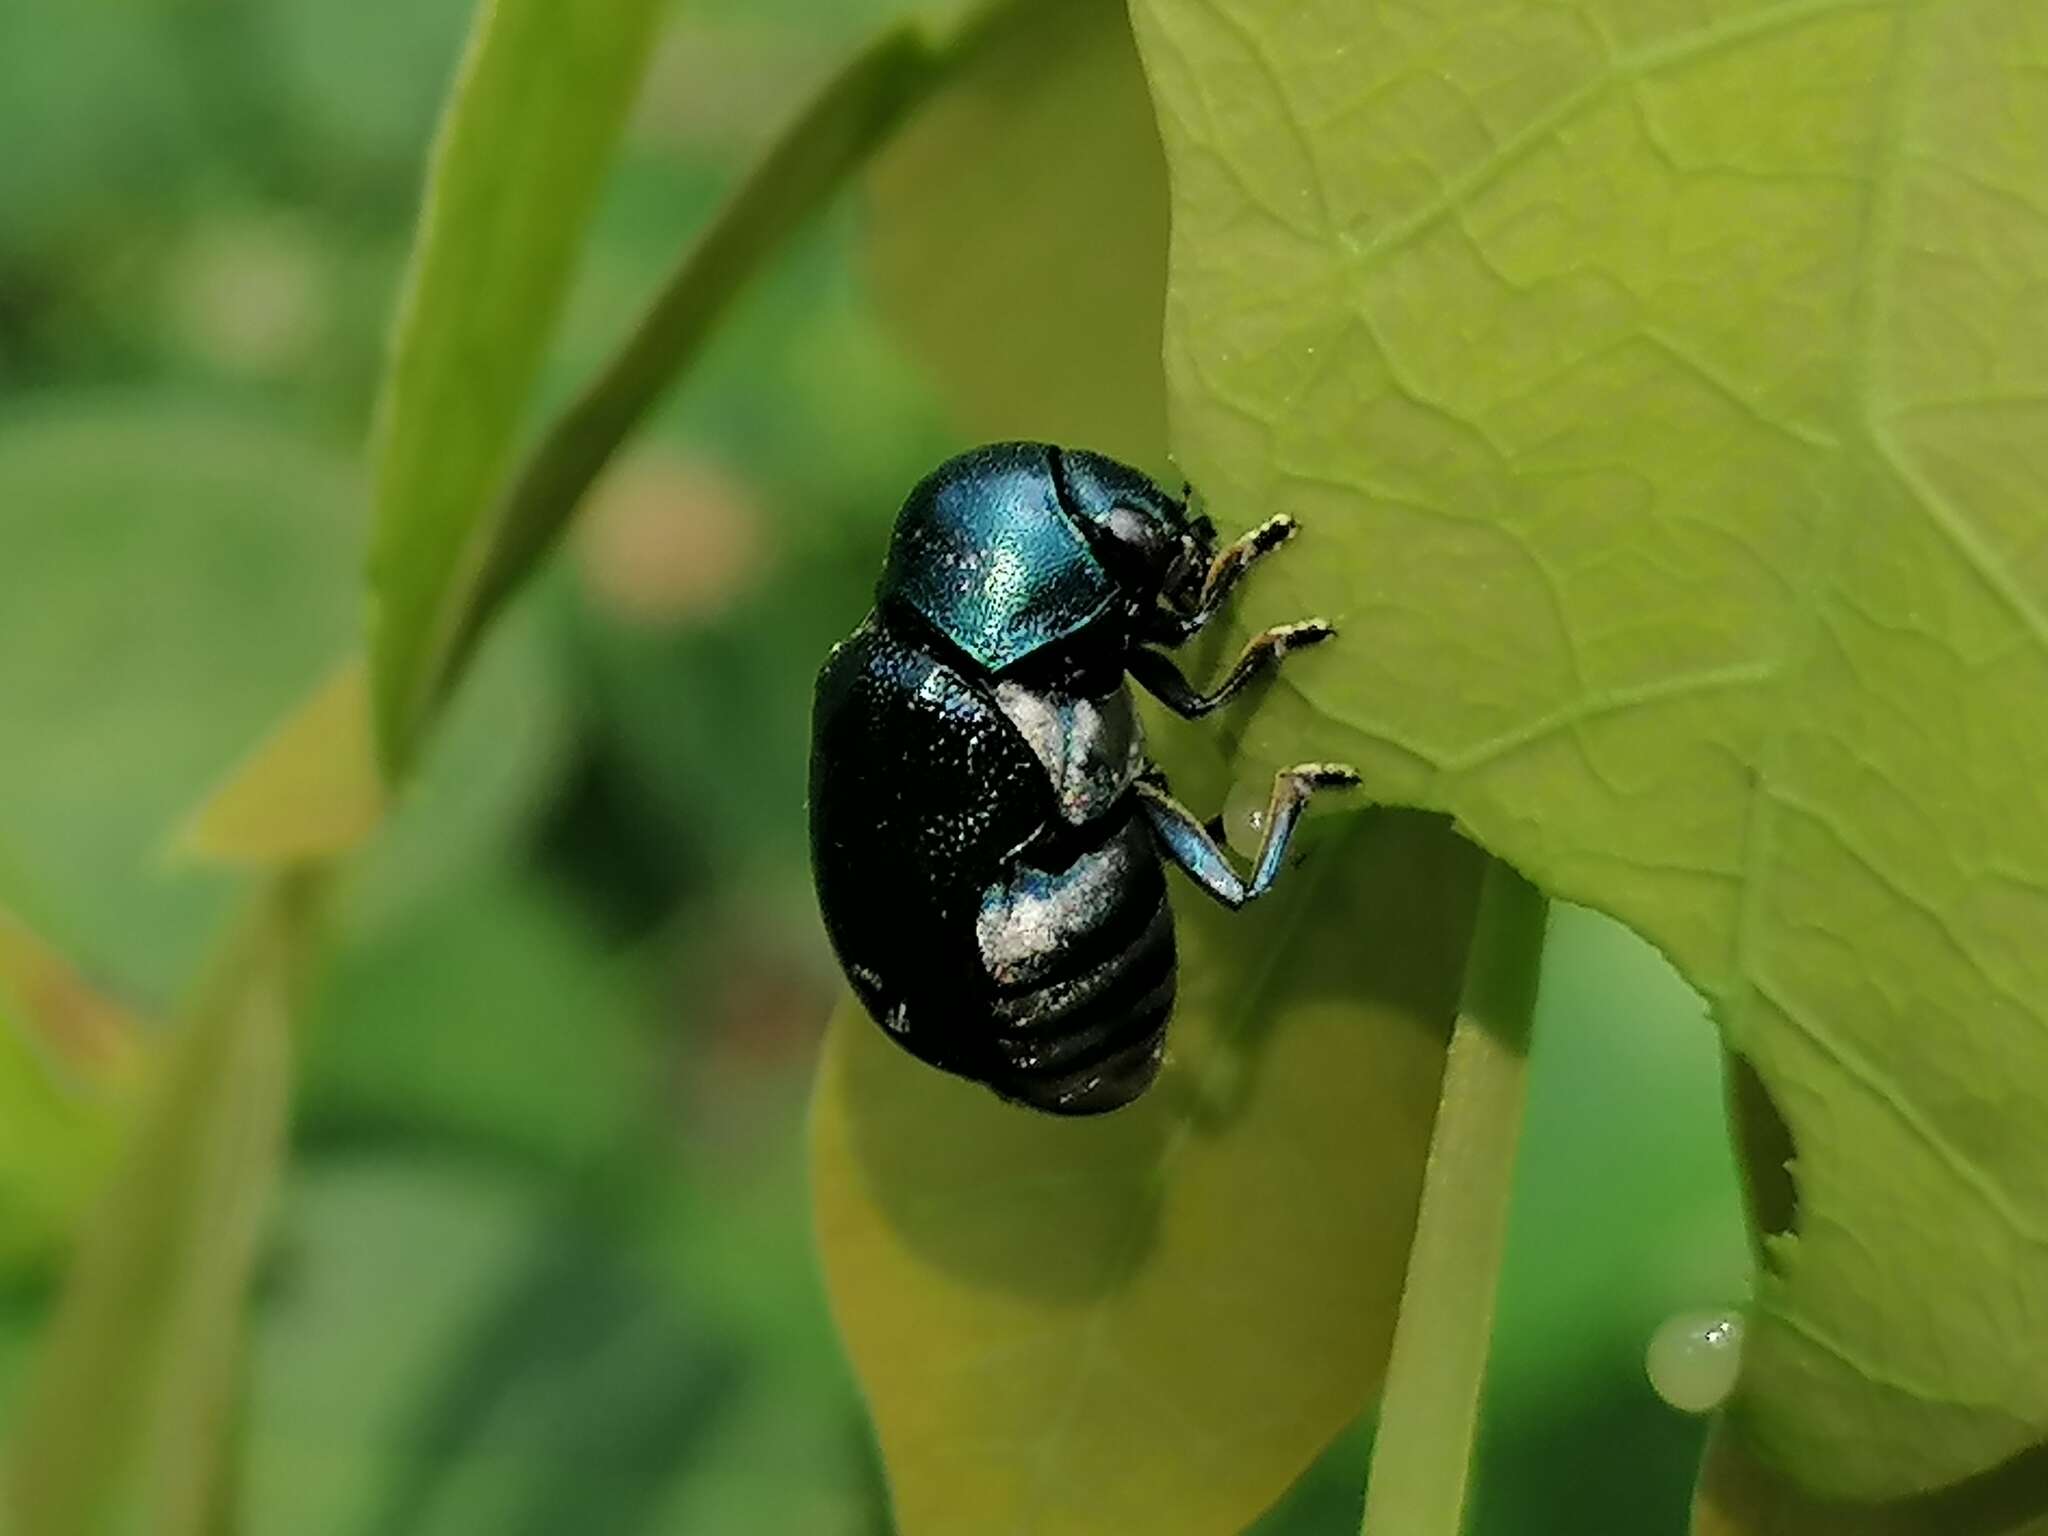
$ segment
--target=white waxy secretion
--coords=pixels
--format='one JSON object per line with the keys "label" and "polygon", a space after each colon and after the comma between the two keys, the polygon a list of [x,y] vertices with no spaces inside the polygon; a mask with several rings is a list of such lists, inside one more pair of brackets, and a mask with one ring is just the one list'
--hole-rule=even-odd
{"label": "white waxy secretion", "polygon": [[1104,697],[1095,699],[1038,692],[1006,679],[993,688],[995,701],[1052,777],[1062,819],[1079,826],[1104,813],[1144,767],[1143,734],[1128,691],[1120,687]]}

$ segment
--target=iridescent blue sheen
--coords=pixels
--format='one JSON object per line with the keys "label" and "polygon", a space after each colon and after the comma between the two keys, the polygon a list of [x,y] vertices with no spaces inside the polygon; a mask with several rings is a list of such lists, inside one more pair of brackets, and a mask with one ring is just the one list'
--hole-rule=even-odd
{"label": "iridescent blue sheen", "polygon": [[1102,613],[1118,595],[1119,586],[1103,568],[1076,523],[1061,505],[1053,464],[1043,444],[995,444],[949,461],[914,488],[899,515],[877,598],[905,602],[983,668],[995,673],[1049,644],[1073,634]]}

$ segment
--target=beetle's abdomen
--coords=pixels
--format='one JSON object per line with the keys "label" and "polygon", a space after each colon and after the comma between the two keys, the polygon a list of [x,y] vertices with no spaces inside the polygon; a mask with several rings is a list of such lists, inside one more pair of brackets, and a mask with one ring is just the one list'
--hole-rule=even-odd
{"label": "beetle's abdomen", "polygon": [[1036,1107],[1074,1114],[1112,1108],[1134,1099],[1155,1077],[1175,987],[1175,949],[1163,875],[1145,823],[1127,810],[1104,820],[1109,836],[1056,871],[1021,865],[983,892],[975,927],[982,962],[995,984],[993,1087]]}

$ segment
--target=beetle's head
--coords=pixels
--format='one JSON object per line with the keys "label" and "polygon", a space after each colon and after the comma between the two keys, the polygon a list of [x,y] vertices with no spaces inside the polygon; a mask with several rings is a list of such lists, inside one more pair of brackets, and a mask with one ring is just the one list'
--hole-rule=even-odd
{"label": "beetle's head", "polygon": [[1181,599],[1199,586],[1215,553],[1215,528],[1206,516],[1190,515],[1186,499],[1171,495],[1141,472],[1105,456],[1080,450],[1060,450],[1057,465],[1060,494],[1068,512],[1083,526],[1097,555],[1125,589],[1145,608],[1158,598]]}

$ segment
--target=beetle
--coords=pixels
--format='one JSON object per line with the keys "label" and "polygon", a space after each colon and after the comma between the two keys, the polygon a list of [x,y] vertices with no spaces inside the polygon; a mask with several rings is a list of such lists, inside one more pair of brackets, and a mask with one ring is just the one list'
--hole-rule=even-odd
{"label": "beetle", "polygon": [[916,1057],[1039,1110],[1070,1116],[1110,1111],[1134,1100],[1157,1076],[1176,985],[1176,955],[1162,861],[1174,863],[1223,906],[1236,908],[1268,891],[1281,871],[1297,819],[1314,792],[1358,782],[1344,765],[1308,763],[1278,773],[1252,874],[1241,873],[1147,756],[1129,680],[1187,719],[1207,715],[1291,652],[1331,639],[1333,627],[1313,618],[1255,635],[1215,689],[1199,692],[1165,653],[1201,632],[1245,572],[1297,532],[1293,519],[1277,515],[1219,551],[1213,524],[1139,471],[1099,454],[1026,441],[986,445],[943,463],[909,493],[895,525],[872,612],[823,662],[814,700],[809,806],[813,875],[828,937],[853,989],[874,1020]]}

